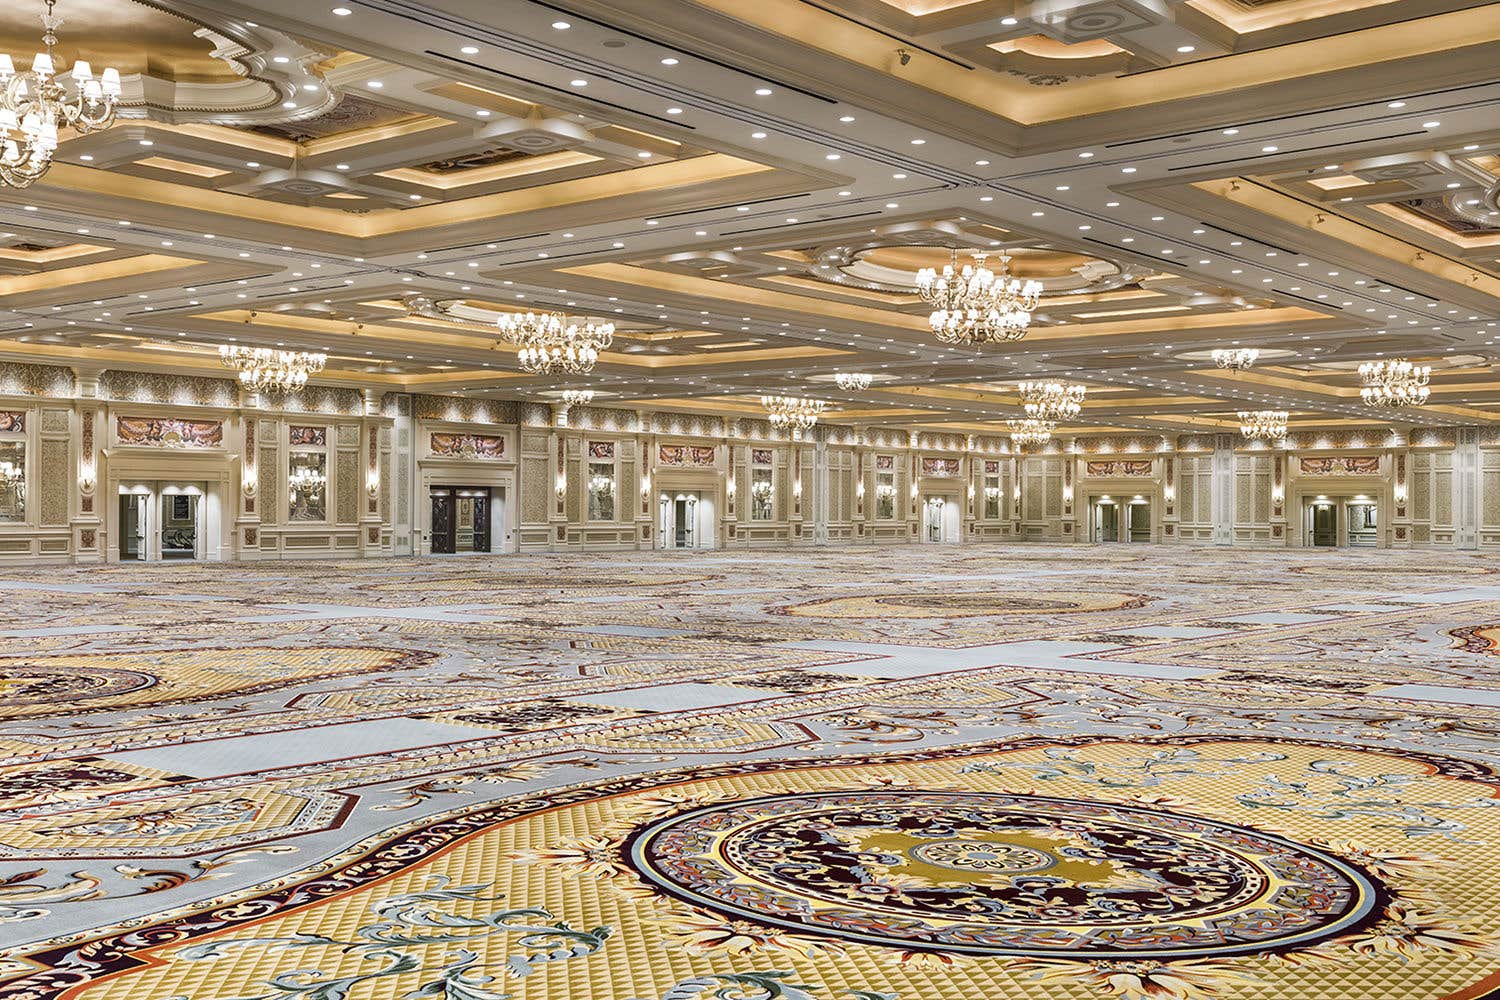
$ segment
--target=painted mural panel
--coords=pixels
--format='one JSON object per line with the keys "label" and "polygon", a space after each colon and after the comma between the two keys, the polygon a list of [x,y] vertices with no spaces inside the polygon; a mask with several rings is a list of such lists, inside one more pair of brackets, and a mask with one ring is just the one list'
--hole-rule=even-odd
{"label": "painted mural panel", "polygon": [[435,432],[430,435],[430,451],[435,456],[490,460],[502,459],[505,454],[505,437],[498,435],[485,435],[461,433],[441,433]]}
{"label": "painted mural panel", "polygon": [[223,421],[190,420],[174,418],[129,417],[122,416],[117,419],[117,436],[120,444],[173,448],[217,448],[223,445]]}
{"label": "painted mural panel", "polygon": [[957,477],[960,472],[960,460],[955,458],[922,457],[921,462],[921,472],[923,476],[934,477]]}
{"label": "painted mural panel", "polygon": [[712,467],[715,462],[715,446],[682,445],[678,444],[670,445],[664,444],[659,446],[658,463],[665,466],[690,467]]}
{"label": "painted mural panel", "polygon": [[323,426],[307,426],[293,425],[288,428],[290,445],[294,447],[324,447],[327,443],[327,428]]}
{"label": "painted mural panel", "polygon": [[0,433],[20,433],[25,431],[25,411],[0,411]]}
{"label": "painted mural panel", "polygon": [[1379,474],[1380,460],[1378,456],[1345,456],[1303,457],[1298,461],[1301,474],[1311,476],[1371,476]]}
{"label": "painted mural panel", "polygon": [[1152,473],[1152,461],[1148,460],[1115,460],[1087,461],[1086,466],[1086,475],[1090,477],[1150,477]]}

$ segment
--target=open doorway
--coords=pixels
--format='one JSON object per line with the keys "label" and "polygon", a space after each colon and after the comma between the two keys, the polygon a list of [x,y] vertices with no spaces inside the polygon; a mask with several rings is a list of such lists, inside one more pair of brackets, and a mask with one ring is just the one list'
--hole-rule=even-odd
{"label": "open doorway", "polygon": [[956,497],[940,495],[929,495],[923,504],[924,522],[922,537],[924,542],[935,543],[955,543],[959,540],[960,524],[960,509]]}
{"label": "open doorway", "polygon": [[119,487],[118,506],[117,556],[122,561],[192,561],[204,558],[205,540],[206,490],[199,484],[186,485],[155,482],[137,483]]}
{"label": "open doorway", "polygon": [[492,551],[493,516],[491,487],[431,486],[430,491],[431,517],[431,552],[435,554],[484,553]]}

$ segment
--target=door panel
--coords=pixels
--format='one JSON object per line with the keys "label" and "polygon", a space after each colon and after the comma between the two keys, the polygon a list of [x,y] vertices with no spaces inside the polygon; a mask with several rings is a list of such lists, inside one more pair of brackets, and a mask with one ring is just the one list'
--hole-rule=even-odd
{"label": "door panel", "polygon": [[1331,505],[1313,506],[1312,527],[1312,545],[1322,547],[1331,547],[1336,546],[1336,509]]}
{"label": "door panel", "polygon": [[491,530],[490,497],[488,491],[473,498],[473,552],[491,552]]}
{"label": "door panel", "polygon": [[431,549],[432,553],[449,554],[454,553],[456,541],[454,499],[451,493],[446,491],[440,492],[434,491],[431,495]]}

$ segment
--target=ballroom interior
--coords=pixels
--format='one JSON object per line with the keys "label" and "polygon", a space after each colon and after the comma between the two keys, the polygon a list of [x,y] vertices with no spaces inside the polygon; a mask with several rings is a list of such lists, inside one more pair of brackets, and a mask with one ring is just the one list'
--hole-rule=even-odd
{"label": "ballroom interior", "polygon": [[27,1000],[1500,1000],[1500,2],[1418,0],[15,0],[0,8],[0,589],[0,998]]}

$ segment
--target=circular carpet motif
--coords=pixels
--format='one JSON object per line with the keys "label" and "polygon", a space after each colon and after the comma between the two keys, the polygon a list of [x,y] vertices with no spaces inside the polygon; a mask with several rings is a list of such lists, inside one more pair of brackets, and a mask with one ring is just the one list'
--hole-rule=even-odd
{"label": "circular carpet motif", "polygon": [[1071,591],[1057,592],[1035,591],[1014,594],[976,591],[945,594],[927,593],[891,594],[838,598],[795,605],[783,609],[786,614],[803,617],[848,618],[905,618],[909,619],[1062,614],[1109,611],[1143,607],[1151,600],[1143,596],[1124,593]]}
{"label": "circular carpet motif", "polygon": [[1218,956],[1300,945],[1344,932],[1370,914],[1378,892],[1367,876],[1329,854],[1245,827],[1123,804],[1016,794],[896,790],[766,796],[704,807],[652,823],[630,838],[629,855],[636,870],[661,890],[698,906],[784,928],[869,944],[976,954],[1157,958]]}
{"label": "circular carpet motif", "polygon": [[0,669],[0,702],[13,706],[58,703],[113,696],[150,687],[157,683],[157,678],[147,673],[124,669],[81,666],[73,662],[66,665],[50,665],[34,662],[13,662]]}

